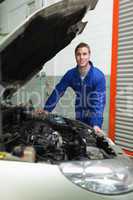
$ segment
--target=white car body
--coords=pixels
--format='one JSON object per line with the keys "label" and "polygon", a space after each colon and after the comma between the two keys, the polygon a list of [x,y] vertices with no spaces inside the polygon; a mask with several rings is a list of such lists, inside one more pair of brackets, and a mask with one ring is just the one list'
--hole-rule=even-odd
{"label": "white car body", "polygon": [[[44,126],[50,123],[52,124],[46,132],[51,130],[52,126],[54,132],[49,136],[53,136],[58,139],[57,146],[57,150],[62,150],[63,142],[60,133],[64,132],[66,127],[66,133],[69,133],[64,136],[65,146],[68,142],[68,147],[75,145],[78,150],[74,149],[78,158],[78,151],[82,154],[82,150],[86,151],[85,153],[86,157],[83,156],[78,160],[71,159],[64,156],[64,160],[56,155],[52,152],[53,163],[48,159],[36,163],[34,159],[34,152],[29,152],[30,156],[26,159],[23,159],[21,154],[26,150],[19,152],[19,156],[14,155],[14,146],[19,145],[27,126],[23,126],[28,123],[29,118],[25,119],[24,124],[21,124],[20,114],[30,118],[33,132],[39,125],[38,131],[43,122],[43,118],[34,117],[31,113],[27,113],[27,110],[23,110],[25,107],[6,105],[1,102],[2,112],[0,112],[0,146],[1,150],[0,155],[0,199],[3,200],[75,200],[115,200],[119,199],[124,200],[133,200],[133,166],[131,160],[116,146],[108,138],[103,135],[97,136],[93,130],[80,122],[55,116],[54,121],[50,121],[51,119],[44,119]],[[44,8],[36,12],[14,31],[5,38],[0,47],[0,93],[4,99],[11,97],[14,92],[25,83],[34,75],[41,70],[43,64],[44,64],[72,41],[76,35],[82,32],[86,24],[81,21],[88,9],[94,9],[98,0],[64,0],[48,8]],[[94,144],[89,143],[90,147],[86,145],[87,139],[81,137],[84,131]],[[74,137],[79,137],[74,140],[73,144],[69,143],[66,139],[69,134]],[[51,142],[52,138],[45,137],[44,146]],[[30,136],[30,142],[34,140],[34,135]],[[17,135],[15,140],[16,144],[11,143]],[[15,116],[15,111],[23,111],[22,113],[18,112]],[[2,148],[7,150],[7,152],[2,151]],[[13,128],[17,125],[17,131]],[[84,149],[80,148],[83,144]],[[40,26],[40,32],[37,31]],[[46,52],[42,51],[46,48]],[[5,120],[3,125],[2,120]],[[19,123],[15,124],[17,120]],[[54,129],[54,124],[56,128]]]}

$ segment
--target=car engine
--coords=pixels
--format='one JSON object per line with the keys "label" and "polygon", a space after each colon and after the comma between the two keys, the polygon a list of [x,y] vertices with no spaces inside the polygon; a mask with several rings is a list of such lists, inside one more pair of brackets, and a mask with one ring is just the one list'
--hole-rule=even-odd
{"label": "car engine", "polygon": [[31,108],[27,106],[15,106],[12,105],[8,106],[2,106],[3,130],[3,136],[2,141],[4,145],[5,151],[19,157],[21,156],[25,147],[30,146],[34,148],[36,156],[35,162],[46,162],[55,164],[63,161],[74,160],[98,160],[112,158],[116,156],[115,152],[109,144],[107,138],[103,135],[101,136],[95,133],[94,129],[83,123],[79,121],[70,119],[54,114],[50,114],[46,115],[42,113],[40,114],[37,113]]}

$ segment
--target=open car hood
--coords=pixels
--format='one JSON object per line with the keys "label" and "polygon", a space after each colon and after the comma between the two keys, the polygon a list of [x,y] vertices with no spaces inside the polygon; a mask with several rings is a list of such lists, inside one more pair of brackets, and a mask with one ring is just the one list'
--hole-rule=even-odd
{"label": "open car hood", "polygon": [[0,0],[0,4],[1,3],[6,0]]}
{"label": "open car hood", "polygon": [[81,21],[88,9],[90,10],[94,8],[98,0],[63,0],[48,7],[40,9],[24,21],[24,22],[5,38],[0,46],[0,63],[1,67],[0,94],[5,98],[10,96],[19,88],[23,85],[37,73],[40,71],[45,63],[52,58],[61,50],[69,44],[76,36],[78,34],[82,32],[86,24],[87,23]]}

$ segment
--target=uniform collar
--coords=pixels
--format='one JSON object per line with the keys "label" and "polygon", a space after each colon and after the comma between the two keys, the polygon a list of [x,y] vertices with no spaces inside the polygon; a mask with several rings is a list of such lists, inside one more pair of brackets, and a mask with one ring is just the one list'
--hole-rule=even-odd
{"label": "uniform collar", "polygon": [[86,76],[92,68],[93,66],[93,64],[90,60],[89,63],[89,68],[86,72],[86,73],[82,75],[79,70],[79,66],[77,64],[76,68],[80,76]]}

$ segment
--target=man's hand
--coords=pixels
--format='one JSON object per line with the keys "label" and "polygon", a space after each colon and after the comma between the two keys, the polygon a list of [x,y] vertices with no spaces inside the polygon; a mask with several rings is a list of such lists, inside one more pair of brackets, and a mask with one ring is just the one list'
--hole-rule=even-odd
{"label": "man's hand", "polygon": [[104,136],[104,131],[103,133],[102,129],[97,126],[95,126],[93,127],[97,135],[98,134],[100,136]]}
{"label": "man's hand", "polygon": [[40,108],[38,109],[36,109],[35,112],[37,114],[41,114],[48,115],[49,113],[49,112]]}
{"label": "man's hand", "polygon": [[95,126],[93,127],[96,133],[103,131],[97,126]]}

